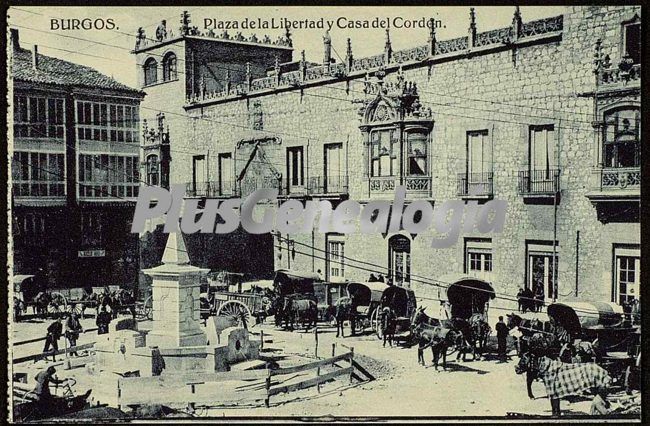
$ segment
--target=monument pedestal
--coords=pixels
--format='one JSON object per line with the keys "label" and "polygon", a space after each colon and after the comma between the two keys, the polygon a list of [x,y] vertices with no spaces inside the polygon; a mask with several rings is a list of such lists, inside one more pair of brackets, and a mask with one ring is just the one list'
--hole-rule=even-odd
{"label": "monument pedestal", "polygon": [[142,271],[153,278],[152,293],[153,326],[147,336],[146,343],[148,347],[157,346],[161,348],[175,348],[203,346],[207,345],[207,337],[200,325],[200,284],[210,270],[189,265],[189,259],[182,237],[175,234],[170,234],[162,260],[163,265]]}

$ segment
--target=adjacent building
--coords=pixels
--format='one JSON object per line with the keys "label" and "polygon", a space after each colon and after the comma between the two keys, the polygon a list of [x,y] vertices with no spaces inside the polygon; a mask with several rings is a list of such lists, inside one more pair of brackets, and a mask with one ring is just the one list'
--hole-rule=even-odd
{"label": "adjacent building", "polygon": [[11,101],[13,138],[11,166],[13,261],[14,274],[33,274],[41,267],[46,274],[49,287],[80,287],[114,285],[130,287],[136,284],[139,266],[138,237],[129,231],[140,184],[140,148],[141,138],[139,106],[144,94],[88,67],[38,53],[37,45],[28,50],[20,46],[18,30],[12,29],[10,51]]}
{"label": "adjacent building", "polygon": [[[304,56],[293,62],[288,34],[280,44],[260,43],[257,37],[205,34],[182,23],[179,37],[162,38],[143,46],[140,32],[135,52],[148,103],[164,104],[177,113],[172,127],[170,183],[186,183],[188,197],[204,199],[243,197],[258,188],[276,187],[283,199],[328,200],[335,206],[348,198],[364,203],[392,198],[397,185],[407,186],[407,203],[422,199],[436,206],[446,200],[459,199],[469,206],[497,199],[509,203],[504,227],[501,233],[484,234],[471,229],[460,233],[457,245],[447,249],[431,249],[431,239],[440,236],[432,230],[413,235],[403,231],[391,234],[326,234],[274,235],[272,245],[273,266],[322,272],[326,280],[367,280],[371,271],[388,276],[396,285],[413,287],[419,296],[437,298],[440,290],[435,281],[450,273],[477,275],[491,281],[500,297],[496,302],[510,308],[519,287],[544,293],[546,300],[584,299],[625,303],[639,297],[640,275],[640,6],[572,6],[562,15],[528,22],[515,7],[510,27],[484,29],[469,10],[467,36],[438,41],[434,25],[421,35],[420,46],[395,46],[386,31],[384,51],[363,59],[354,55],[354,40],[347,40],[346,56],[337,62],[331,55],[331,36],[323,36],[323,60],[312,64]],[[222,248],[218,235],[203,241],[203,251],[231,260],[236,269],[248,260]],[[268,242],[261,236],[251,252],[261,254]],[[164,67],[174,62],[173,72]]]}

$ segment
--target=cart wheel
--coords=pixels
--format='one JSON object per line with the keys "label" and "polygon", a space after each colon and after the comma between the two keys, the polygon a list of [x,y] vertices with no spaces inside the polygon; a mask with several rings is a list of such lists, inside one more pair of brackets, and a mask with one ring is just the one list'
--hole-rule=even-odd
{"label": "cart wheel", "polygon": [[71,303],[66,306],[66,312],[71,313],[76,313],[80,318],[83,310],[83,304],[81,303]]}
{"label": "cart wheel", "polygon": [[371,315],[371,319],[370,319],[372,331],[374,331],[380,341],[383,337],[382,329],[381,324],[381,319],[379,316],[379,309],[375,309]]}
{"label": "cart wheel", "polygon": [[152,318],[152,297],[148,296],[143,302],[136,305],[136,314],[137,318],[143,320]]}
{"label": "cart wheel", "polygon": [[250,309],[243,303],[239,301],[235,300],[231,300],[223,303],[219,308],[217,312],[217,316],[227,316],[231,317],[235,321],[237,326],[243,327],[245,321],[246,325],[250,324],[250,319],[252,316]]}
{"label": "cart wheel", "polygon": [[67,301],[64,295],[58,292],[52,292],[51,295],[51,300],[47,307],[47,313],[51,315],[60,316],[68,310],[68,306]]}

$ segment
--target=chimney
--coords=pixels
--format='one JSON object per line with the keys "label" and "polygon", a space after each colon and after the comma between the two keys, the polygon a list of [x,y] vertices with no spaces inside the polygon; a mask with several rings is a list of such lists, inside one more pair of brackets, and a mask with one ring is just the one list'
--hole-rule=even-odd
{"label": "chimney", "polygon": [[19,37],[19,33],[18,29],[14,28],[10,29],[10,38],[12,47],[14,52],[19,50],[20,48]]}
{"label": "chimney", "polygon": [[34,45],[32,51],[32,61],[33,69],[36,70],[38,69],[38,49],[37,45]]}

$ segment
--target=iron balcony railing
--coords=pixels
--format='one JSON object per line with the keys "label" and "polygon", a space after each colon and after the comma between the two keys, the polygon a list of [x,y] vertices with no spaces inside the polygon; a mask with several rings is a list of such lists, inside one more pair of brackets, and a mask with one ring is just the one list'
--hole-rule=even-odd
{"label": "iron balcony railing", "polygon": [[247,178],[240,181],[233,180],[225,181],[190,182],[186,184],[186,197],[216,198],[226,198],[239,196],[244,197],[258,189],[270,189],[274,188],[279,190],[279,194],[282,195],[282,186],[280,180],[270,177],[265,177],[261,178]]}
{"label": "iron balcony railing", "polygon": [[348,184],[348,175],[329,175],[327,176],[311,176],[308,181],[308,185],[307,189],[310,194],[347,194],[349,189]]}
{"label": "iron balcony railing", "polygon": [[493,196],[493,172],[484,172],[482,173],[459,173],[457,181],[457,194],[460,196]]}
{"label": "iron balcony railing", "polygon": [[236,181],[210,181],[206,182],[197,182],[195,183],[191,182],[186,184],[186,196],[191,197],[216,198],[225,197],[233,197],[238,195]]}
{"label": "iron balcony railing", "polygon": [[560,169],[549,169],[547,170],[524,170],[519,172],[519,180],[518,189],[520,194],[525,195],[553,195],[559,193],[559,181]]}

